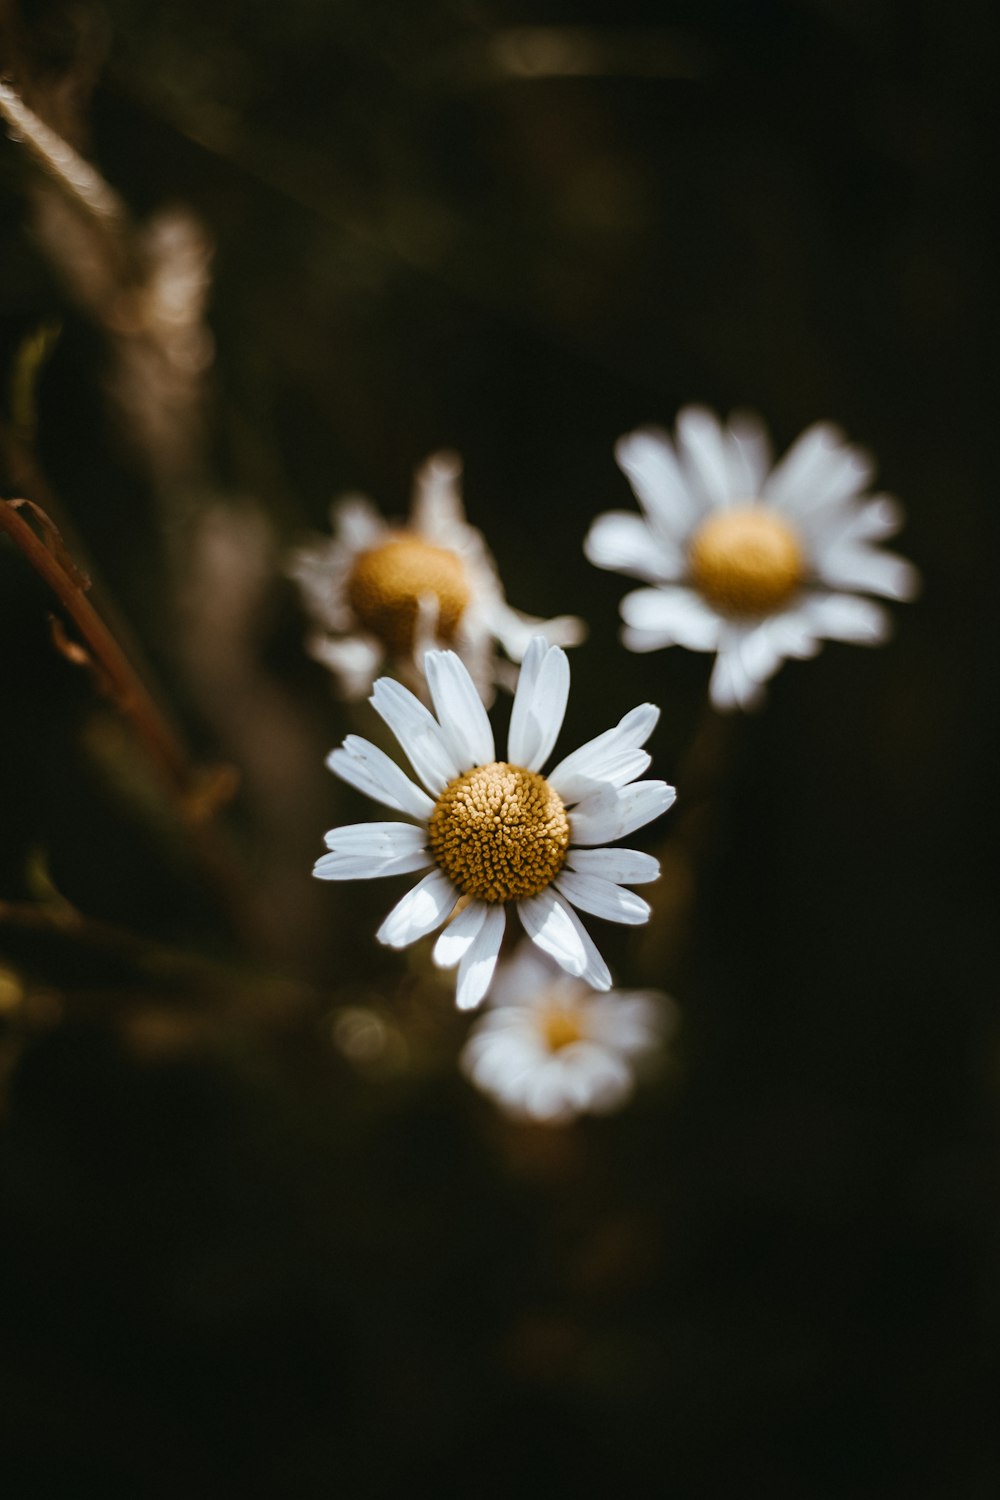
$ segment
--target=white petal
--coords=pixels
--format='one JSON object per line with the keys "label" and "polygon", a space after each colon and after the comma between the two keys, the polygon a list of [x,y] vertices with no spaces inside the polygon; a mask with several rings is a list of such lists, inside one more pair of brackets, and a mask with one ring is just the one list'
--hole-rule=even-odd
{"label": "white petal", "polygon": [[662,646],[678,644],[692,650],[708,651],[717,649],[721,628],[718,616],[694,589],[683,587],[636,590],[624,596],[620,605],[621,616],[632,634],[638,634],[651,642],[655,639],[656,645],[632,646],[632,649],[656,649]]}
{"label": "white petal", "polygon": [[615,727],[597,736],[561,761],[546,778],[566,803],[576,801],[596,789],[595,783],[606,782],[619,786],[641,774],[649,764],[649,757],[639,750],[648,738],[659,717],[659,709],[651,704],[643,704],[626,714]]}
{"label": "white petal", "polygon": [[587,1107],[592,1113],[607,1114],[621,1107],[633,1092],[634,1083],[630,1069],[622,1057],[593,1045],[589,1050],[594,1058],[588,1078],[588,1098]]}
{"label": "white petal", "polygon": [[692,528],[703,514],[704,506],[699,496],[694,493],[678,461],[668,435],[659,429],[645,428],[622,437],[614,447],[616,460],[628,478],[640,504],[659,533],[676,544],[682,544]]}
{"label": "white petal", "polygon": [[349,495],[335,502],[330,509],[331,528],[338,541],[343,543],[355,553],[376,544],[386,531],[386,525],[370,500],[361,495]]}
{"label": "white petal", "polygon": [[815,459],[807,477],[794,486],[787,485],[780,499],[771,500],[775,509],[792,518],[799,529],[815,547],[815,541],[827,524],[837,524],[857,503],[855,497],[869,484],[874,474],[874,463],[868,454],[852,446],[843,445],[828,453],[825,462]]}
{"label": "white petal", "polygon": [[392,679],[383,677],[377,680],[369,701],[396,737],[420,779],[435,796],[458,775],[458,768],[447,747],[437,721],[410,691]]}
{"label": "white petal", "polygon": [[731,416],[726,437],[726,450],[730,494],[737,504],[741,499],[752,500],[760,495],[771,461],[770,444],[766,430],[758,418],[751,413],[739,412]]}
{"label": "white petal", "polygon": [[569,689],[569,662],[560,647],[549,646],[540,636],[532,640],[524,658],[513,703],[508,740],[508,756],[511,763],[532,770],[538,770],[553,748],[562,725]]}
{"label": "white petal", "polygon": [[443,922],[457,901],[457,893],[449,880],[438,870],[433,870],[404,896],[388,915],[376,933],[377,940],[390,947],[403,948],[433,930]]}
{"label": "white petal", "polygon": [[489,627],[513,662],[520,663],[533,636],[543,636],[551,645],[570,646],[577,644],[586,637],[587,629],[585,623],[577,617],[564,615],[547,620],[524,613],[500,601],[493,604],[488,613]]}
{"label": "white petal", "polygon": [[597,876],[565,870],[554,880],[555,886],[570,903],[579,909],[606,920],[629,925],[640,925],[648,921],[651,909],[647,902],[635,894]]}
{"label": "white petal", "polygon": [[313,873],[316,878],[327,880],[368,879],[410,873],[425,869],[432,863],[432,857],[423,849],[386,857],[378,861],[369,854],[354,851],[329,853],[319,858],[314,865]]}
{"label": "white petal", "polygon": [[712,507],[724,508],[741,496],[731,493],[729,468],[725,439],[716,416],[705,408],[693,406],[684,409],[678,414],[677,425],[678,446],[693,487],[697,488]]}
{"label": "white petal", "polygon": [[643,884],[659,879],[660,865],[656,858],[640,851],[623,848],[580,848],[572,847],[567,854],[566,867],[582,874],[597,876],[619,884]]}
{"label": "white petal", "polygon": [[731,649],[738,657],[742,668],[747,677],[757,683],[763,684],[776,672],[787,654],[812,654],[808,651],[785,652],[785,639],[791,637],[791,644],[797,644],[791,634],[791,628],[800,618],[796,611],[789,611],[784,615],[771,616],[748,626],[730,630]]}
{"label": "white petal", "polygon": [[645,991],[613,991],[605,995],[592,997],[588,1009],[588,1033],[595,1041],[626,1055],[637,1056],[656,1047],[675,1030],[678,1022],[677,1008],[662,991]]}
{"label": "white petal", "polygon": [[589,935],[567,902],[550,888],[535,897],[524,898],[517,903],[519,916],[529,937],[569,973],[583,978],[596,989],[607,990],[611,984],[610,973]]}
{"label": "white petal", "polygon": [[523,1012],[517,1011],[513,1015],[488,1010],[475,1024],[460,1060],[463,1070],[479,1086],[500,1097],[510,1097],[522,1077],[545,1062],[547,1053],[530,1024],[525,1024]]}
{"label": "white petal", "polygon": [[432,957],[436,965],[443,968],[451,968],[458,964],[480,931],[488,911],[487,904],[481,901],[473,901],[461,910],[443,930],[434,947]]}
{"label": "white petal", "polygon": [[862,449],[852,446],[845,446],[837,456],[837,461],[829,465],[826,473],[810,495],[802,497],[796,509],[802,511],[835,509],[859,494],[870,485],[875,472],[875,465],[871,456]]}
{"label": "white petal", "polygon": [[474,1009],[484,997],[492,979],[505,929],[506,917],[503,905],[493,904],[488,907],[484,920],[471,944],[460,960],[456,991],[456,1004],[460,1010]]}
{"label": "white petal", "polygon": [[339,639],[324,634],[312,634],[306,642],[309,656],[329,669],[336,677],[341,696],[350,700],[361,698],[371,690],[373,680],[383,661],[384,651],[380,644],[366,637],[352,636]]}
{"label": "white petal", "polygon": [[415,852],[426,848],[426,831],[421,827],[406,823],[386,822],[369,822],[358,824],[341,826],[325,833],[325,843],[330,850],[337,852],[367,854],[377,860]]}
{"label": "white petal", "polygon": [[554,977],[563,978],[563,973],[531,941],[523,940],[510,958],[501,965],[490,994],[491,1007],[501,1009],[531,1005],[553,982]]}
{"label": "white petal", "polygon": [[845,539],[854,542],[874,542],[884,540],[899,531],[904,522],[904,514],[901,506],[892,496],[881,494],[851,506],[847,512],[843,535]]}
{"label": "white petal", "polygon": [[387,823],[366,823],[355,825],[346,825],[332,830],[325,835],[325,842],[332,852],[316,862],[313,873],[319,879],[360,879],[377,878],[425,869],[433,862],[425,847],[425,830],[409,824]]}
{"label": "white petal", "polygon": [[761,497],[770,501],[780,510],[792,512],[803,496],[808,497],[823,485],[828,475],[836,471],[844,444],[843,433],[830,423],[816,423],[803,432],[773,470],[764,483]]}
{"label": "white petal", "polygon": [[456,653],[449,651],[433,651],[424,656],[424,667],[431,696],[445,742],[460,772],[470,769],[475,765],[489,764],[496,759],[492,729],[483,703],[468,671]]}
{"label": "white petal", "polygon": [[720,645],[710,681],[710,697],[714,707],[722,711],[738,708],[747,711],[754,709],[762,702],[764,694],[760,681],[749,674],[742,661],[739,648],[740,634],[731,630]]}
{"label": "white petal", "polygon": [[411,509],[411,525],[420,535],[440,545],[452,548],[461,541],[467,528],[461,494],[462,461],[457,453],[442,451],[430,456],[415,475],[414,491]]}
{"label": "white petal", "polygon": [[774,644],[774,648],[784,657],[805,659],[815,656],[820,648],[820,641],[810,623],[804,604],[806,595],[798,604],[767,620],[765,624]]}
{"label": "white petal", "polygon": [[890,618],[882,607],[869,600],[846,594],[817,595],[810,596],[803,609],[816,632],[826,638],[864,645],[878,645],[886,639],[890,628]]}
{"label": "white petal", "polygon": [[816,571],[823,580],[835,587],[861,590],[896,600],[911,600],[919,590],[920,575],[910,562],[896,554],[860,545],[843,545],[831,548],[817,559]]}
{"label": "white petal", "polygon": [[584,540],[584,553],[590,562],[601,568],[632,574],[651,583],[670,582],[680,576],[684,567],[684,552],[679,544],[651,528],[640,516],[626,512],[608,512],[596,517]]}
{"label": "white petal", "polygon": [[581,771],[571,776],[563,776],[558,790],[563,801],[568,805],[587,798],[604,787],[619,788],[641,777],[651,764],[651,757],[645,750],[633,749],[606,755],[602,761],[602,774],[591,776]]}
{"label": "white petal", "polygon": [[832,552],[859,547],[865,551],[870,544],[884,540],[899,530],[904,520],[902,508],[891,496],[877,495],[866,499],[850,498],[816,512],[800,513],[796,518],[796,524],[808,546],[810,558],[821,564]]}
{"label": "white petal", "polygon": [[547,1124],[566,1123],[587,1106],[577,1102],[580,1080],[568,1064],[566,1057],[550,1058],[536,1071],[524,1080],[522,1088],[521,1111],[530,1119]]}
{"label": "white petal", "polygon": [[607,788],[583,801],[570,812],[571,842],[575,845],[594,845],[607,843],[624,836],[666,811],[676,799],[676,790],[662,781],[652,780],[634,783],[621,789]]}
{"label": "white petal", "polygon": [[359,736],[348,735],[341,748],[333,750],[326,760],[326,765],[341,779],[370,797],[392,808],[425,821],[433,811],[434,804],[424,791],[412,782],[395,762],[379,748]]}
{"label": "white petal", "polygon": [[439,636],[440,601],[434,592],[420,594],[416,602],[416,614],[413,625],[412,647],[410,657],[417,670],[418,677],[425,678],[424,661],[427,653],[440,647],[441,643]]}

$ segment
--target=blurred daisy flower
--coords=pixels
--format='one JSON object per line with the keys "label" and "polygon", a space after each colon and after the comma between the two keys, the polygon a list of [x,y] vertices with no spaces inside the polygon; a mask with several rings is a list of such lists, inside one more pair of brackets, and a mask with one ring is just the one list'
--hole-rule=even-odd
{"label": "blurred daisy flower", "polygon": [[673,804],[675,790],[660,780],[635,781],[651,763],[643,747],[660,714],[651,703],[635,708],[613,727],[561,761],[547,777],[539,771],[553,749],[562,724],[569,691],[569,663],[564,651],[535,636],[525,655],[512,705],[507,760],[498,760],[488,716],[468,671],[453,651],[429,652],[424,661],[435,716],[399,682],[380,677],[370,700],[405,752],[422,787],[369,741],[350,735],[326,762],[340,778],[413,821],[364,823],[335,829],[325,836],[329,851],[313,869],[320,879],[340,880],[429,871],[396,905],[377,932],[379,942],[400,949],[447,923],[432,952],[439,967],[458,967],[456,1002],[463,1009],[477,1006],[490,984],[505,929],[507,906],[512,903],[528,936],[566,970],[601,991],[611,987],[609,971],[574,908],[617,922],[639,925],[649,919],[649,904],[622,885],[649,882],[660,874],[657,859],[635,850],[600,847],[641,827]]}
{"label": "blurred daisy flower", "polygon": [[597,566],[633,575],[652,585],[627,594],[621,602],[624,644],[638,652],[674,645],[717,653],[709,691],[717,709],[754,708],[763,699],[763,686],[785,658],[814,656],[824,638],[873,645],[886,639],[890,623],[885,609],[855,591],[901,600],[914,596],[919,576],[910,563],[873,545],[896,532],[903,520],[898,504],[887,496],[862,497],[873,476],[873,462],[830,424],[818,423],[803,433],[780,462],[772,468],[769,440],[757,418],[735,415],[725,427],[708,410],[689,406],[678,415],[676,448],[665,433],[647,428],[623,437],[616,446],[616,458],[633,487],[644,515],[613,511],[597,518],[584,541],[586,556]]}
{"label": "blurred daisy flower", "polygon": [[581,1113],[607,1114],[621,1107],[633,1093],[638,1066],[658,1050],[675,1023],[674,1007],[666,995],[655,991],[614,991],[599,994],[583,980],[566,975],[528,944],[523,944],[512,958],[499,967],[487,1010],[473,1027],[459,1062],[469,1080],[515,1118],[553,1124],[565,1123]]}
{"label": "blurred daisy flower", "polygon": [[344,498],[331,508],[333,535],[293,552],[289,569],[315,627],[306,642],[309,653],[332,671],[345,698],[359,698],[368,693],[379,670],[389,661],[417,690],[422,690],[422,657],[428,648],[452,646],[465,663],[487,702],[496,684],[516,675],[497,652],[498,644],[515,663],[521,660],[532,635],[540,634],[554,644],[573,645],[583,637],[583,623],[572,616],[543,621],[514,610],[506,602],[495,564],[479,531],[466,524],[460,492],[461,463],[456,454],[437,453],[417,471],[410,518],[406,525],[391,525],[362,497]]}

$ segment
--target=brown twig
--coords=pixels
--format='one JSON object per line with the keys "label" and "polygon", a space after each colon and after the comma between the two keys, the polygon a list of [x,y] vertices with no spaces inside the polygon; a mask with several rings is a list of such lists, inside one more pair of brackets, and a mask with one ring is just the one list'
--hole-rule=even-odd
{"label": "brown twig", "polygon": [[[108,626],[85,596],[89,581],[71,558],[58,531],[44,510],[28,500],[0,500],[0,531],[8,536],[31,566],[52,590],[86,644],[87,664],[96,670],[120,712],[126,717],[164,787],[171,796],[188,831],[191,847],[200,867],[241,936],[251,942],[258,929],[251,892],[247,888],[219,831],[210,826],[210,819],[235,792],[238,776],[233,767],[198,768],[186,751],[178,735],[152,697]],[[39,524],[40,534],[18,512],[26,508]]]}
{"label": "brown twig", "polygon": [[34,158],[59,185],[91,218],[110,234],[119,235],[128,223],[126,209],[120,198],[95,169],[63,138],[30,109],[9,83],[0,82],[0,114],[14,137],[22,141]]}
{"label": "brown twig", "polygon": [[[77,627],[95,664],[102,672],[115,703],[131,723],[136,734],[168,788],[174,792],[186,809],[193,798],[199,781],[174,730],[166,720],[104,622],[85,595],[89,582],[67,553],[58,530],[41,507],[28,500],[18,499],[0,502],[0,526],[38,574],[48,584]],[[41,527],[41,535],[30,526],[18,512],[26,508]]]}

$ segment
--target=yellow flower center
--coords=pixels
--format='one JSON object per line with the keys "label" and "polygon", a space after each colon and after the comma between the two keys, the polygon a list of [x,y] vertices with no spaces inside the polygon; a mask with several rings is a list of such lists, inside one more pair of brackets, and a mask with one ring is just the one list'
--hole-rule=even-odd
{"label": "yellow flower center", "polygon": [[689,557],[693,582],[705,599],[718,610],[733,615],[761,615],[771,613],[785,605],[805,578],[805,560],[793,530],[772,510],[753,504],[714,515],[697,531],[690,546]]}
{"label": "yellow flower center", "polygon": [[453,638],[460,619],[471,598],[465,567],[456,552],[430,544],[412,533],[397,533],[376,547],[362,553],[356,558],[347,583],[348,602],[361,623],[382,641],[389,651],[400,656],[412,650],[420,600],[432,596],[438,604],[437,637],[448,642]]}
{"label": "yellow flower center", "polygon": [[540,1019],[540,1027],[544,1041],[550,1050],[554,1052],[583,1039],[585,1034],[577,1016],[571,1011],[553,1008],[543,1012]]}
{"label": "yellow flower center", "polygon": [[449,783],[441,793],[428,823],[428,843],[436,862],[461,894],[493,904],[537,895],[551,883],[564,863],[570,836],[569,819],[560,797],[540,774],[503,762],[495,762],[469,770]]}

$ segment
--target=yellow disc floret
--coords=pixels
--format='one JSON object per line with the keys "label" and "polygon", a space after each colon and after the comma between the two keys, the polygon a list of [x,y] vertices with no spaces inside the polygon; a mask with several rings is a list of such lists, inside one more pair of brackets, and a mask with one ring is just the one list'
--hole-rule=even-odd
{"label": "yellow disc floret", "polygon": [[460,619],[470,600],[470,589],[463,561],[454,551],[433,545],[412,533],[396,533],[379,545],[358,555],[347,582],[348,603],[361,623],[394,654],[405,654],[412,649],[420,600],[430,597],[437,601],[436,637],[447,642],[453,639]]}
{"label": "yellow disc floret", "polygon": [[562,800],[541,774],[504,762],[494,762],[466,772],[448,784],[439,797],[428,824],[428,846],[439,866],[461,894],[493,904],[537,895],[548,886],[562,868],[569,844],[570,823]]}
{"label": "yellow disc floret", "polygon": [[749,616],[769,614],[785,605],[803,581],[807,567],[796,534],[778,514],[762,505],[751,505],[715,514],[695,533],[689,552],[692,581],[706,600],[717,609],[730,615]]}
{"label": "yellow disc floret", "polygon": [[555,1052],[583,1039],[585,1034],[578,1017],[574,1012],[561,1008],[545,1009],[540,1018],[540,1027],[544,1041],[551,1051]]}

